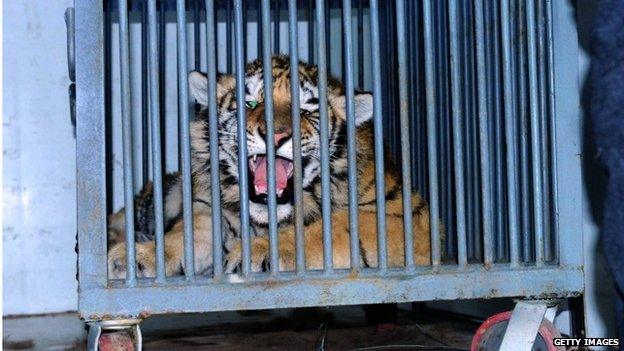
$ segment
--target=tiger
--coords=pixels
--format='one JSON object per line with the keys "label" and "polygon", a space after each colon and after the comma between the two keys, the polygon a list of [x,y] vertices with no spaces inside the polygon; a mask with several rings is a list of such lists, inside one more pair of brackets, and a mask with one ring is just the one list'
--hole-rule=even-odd
{"label": "tiger", "polygon": [[[239,273],[242,262],[240,211],[240,191],[249,190],[249,229],[251,248],[251,272],[267,271],[270,260],[268,232],[269,218],[267,202],[268,192],[266,144],[271,141],[275,146],[275,171],[279,265],[279,270],[294,270],[296,261],[294,216],[293,141],[292,119],[297,117],[300,121],[301,143],[305,268],[312,270],[324,268],[321,174],[319,67],[302,61],[298,62],[300,116],[291,116],[290,57],[280,54],[272,56],[273,110],[274,136],[266,135],[263,60],[258,59],[245,65],[245,106],[237,106],[235,76],[227,74],[217,74],[216,94],[218,121],[219,171],[222,217],[223,262],[212,262],[212,226],[207,76],[195,70],[188,75],[189,90],[197,105],[195,119],[190,123],[191,145],[193,242],[195,272],[208,272],[216,264],[222,264],[226,273]],[[348,183],[346,92],[342,82],[327,75],[326,101],[328,122],[331,207],[332,262],[335,269],[350,268],[350,245]],[[374,155],[373,94],[356,91],[353,95],[357,151],[357,209],[361,267],[378,267],[375,161]],[[166,275],[184,274],[184,219],[182,213],[182,181],[179,174],[166,176],[163,183],[165,228],[164,245]],[[385,153],[384,183],[385,187],[385,215],[387,231],[387,263],[390,268],[404,265],[404,231],[402,183],[390,155]],[[136,225],[136,272],[139,277],[154,277],[156,271],[152,187],[150,183],[135,199]],[[430,224],[428,204],[418,192],[411,192],[414,260],[417,265],[430,265]],[[123,209],[109,217],[108,271],[111,278],[124,278],[126,273],[124,230],[125,217]],[[239,187],[237,108],[246,108],[246,133],[248,164],[248,189]]]}

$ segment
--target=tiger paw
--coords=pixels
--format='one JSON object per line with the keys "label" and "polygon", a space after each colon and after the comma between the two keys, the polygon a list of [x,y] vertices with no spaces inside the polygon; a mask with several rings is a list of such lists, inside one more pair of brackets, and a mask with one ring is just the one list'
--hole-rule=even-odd
{"label": "tiger paw", "polygon": [[[261,237],[253,237],[251,244],[251,258],[250,263],[252,272],[260,272],[268,270],[268,264],[269,250],[268,239]],[[242,264],[242,242],[238,239],[230,245],[227,245],[231,248],[225,258],[225,273],[231,273],[240,272]]]}
{"label": "tiger paw", "polygon": [[228,252],[225,256],[224,260],[225,274],[232,274],[240,271],[242,262],[242,250],[240,240],[236,240],[238,241],[232,245]]}
{"label": "tiger paw", "polygon": [[[127,273],[126,254],[126,247],[125,243],[119,243],[111,248],[108,253],[108,275],[110,279],[124,279]],[[153,249],[151,249],[142,244],[138,244],[135,246],[136,254],[136,271],[137,277],[155,277],[155,261]]]}

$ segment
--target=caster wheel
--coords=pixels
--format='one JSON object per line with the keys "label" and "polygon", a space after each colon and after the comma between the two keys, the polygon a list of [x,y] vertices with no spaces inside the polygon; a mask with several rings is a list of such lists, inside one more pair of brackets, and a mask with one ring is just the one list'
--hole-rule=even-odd
{"label": "caster wheel", "polygon": [[127,332],[123,331],[116,331],[118,332],[104,333],[100,336],[98,344],[99,350],[104,351],[136,351],[133,339],[131,335]]}
{"label": "caster wheel", "polygon": [[[471,351],[497,351],[501,346],[512,312],[506,311],[495,315],[487,319],[478,329],[473,338],[471,345]],[[565,351],[564,347],[557,347],[553,345],[553,339],[562,336],[550,321],[544,319],[541,324],[533,346],[532,351]]]}
{"label": "caster wheel", "polygon": [[94,322],[90,322],[88,325],[87,350],[92,351],[142,351],[142,337],[139,325],[139,320],[126,319],[128,320],[110,320]]}

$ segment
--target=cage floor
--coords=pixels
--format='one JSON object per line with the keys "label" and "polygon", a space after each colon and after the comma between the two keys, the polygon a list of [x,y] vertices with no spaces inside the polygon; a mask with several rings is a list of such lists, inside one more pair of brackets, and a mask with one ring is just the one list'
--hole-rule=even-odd
{"label": "cage floor", "polygon": [[[287,310],[238,312],[223,312],[207,314],[155,316],[147,319],[141,324],[144,350],[229,350],[233,351],[252,350],[319,350],[320,340],[324,340],[325,350],[350,350],[362,348],[373,350],[418,350],[437,349],[441,346],[454,349],[469,349],[472,334],[476,331],[479,323],[433,316],[426,312],[417,314],[409,310],[410,305],[401,305],[398,312],[398,323],[391,325],[367,326],[364,312],[360,306]],[[11,318],[5,318],[3,345],[5,350],[83,350],[85,346],[84,326],[75,314]],[[375,348],[391,345],[410,345],[413,347]],[[318,329],[324,322],[327,327],[325,334]]]}

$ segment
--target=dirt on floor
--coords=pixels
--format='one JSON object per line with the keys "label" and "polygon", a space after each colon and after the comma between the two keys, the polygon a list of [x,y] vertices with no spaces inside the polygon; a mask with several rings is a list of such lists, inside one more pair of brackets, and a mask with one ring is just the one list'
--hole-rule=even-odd
{"label": "dirt on floor", "polygon": [[400,310],[397,323],[367,326],[364,317],[354,308],[335,311],[330,309],[296,310],[289,315],[277,317],[257,318],[252,322],[218,325],[190,330],[178,330],[173,332],[145,333],[144,342],[144,350],[228,350],[232,351],[255,350],[351,350],[357,349],[368,350],[465,350],[469,349],[471,339],[479,324],[465,321],[451,321],[424,315],[417,316],[408,311]]}
{"label": "dirt on floor", "polygon": [[[349,350],[373,351],[392,350],[469,350],[471,338],[480,321],[437,314],[430,310],[411,311],[415,305],[400,305],[399,311],[391,312],[392,317],[378,311],[373,314],[374,323],[367,324],[366,314],[361,306],[349,306],[325,308],[285,309],[268,311],[222,312],[199,314],[167,315],[149,317],[141,322],[144,350],[217,350],[221,351],[264,350],[312,350],[316,351]],[[85,326],[75,313],[4,319],[3,332],[3,350],[86,350],[86,335]],[[125,334],[126,344],[109,342],[110,350],[128,350],[132,340]],[[116,340],[117,335],[108,335],[108,340]],[[393,320],[395,312],[397,317],[394,323],[388,323],[388,319]]]}

